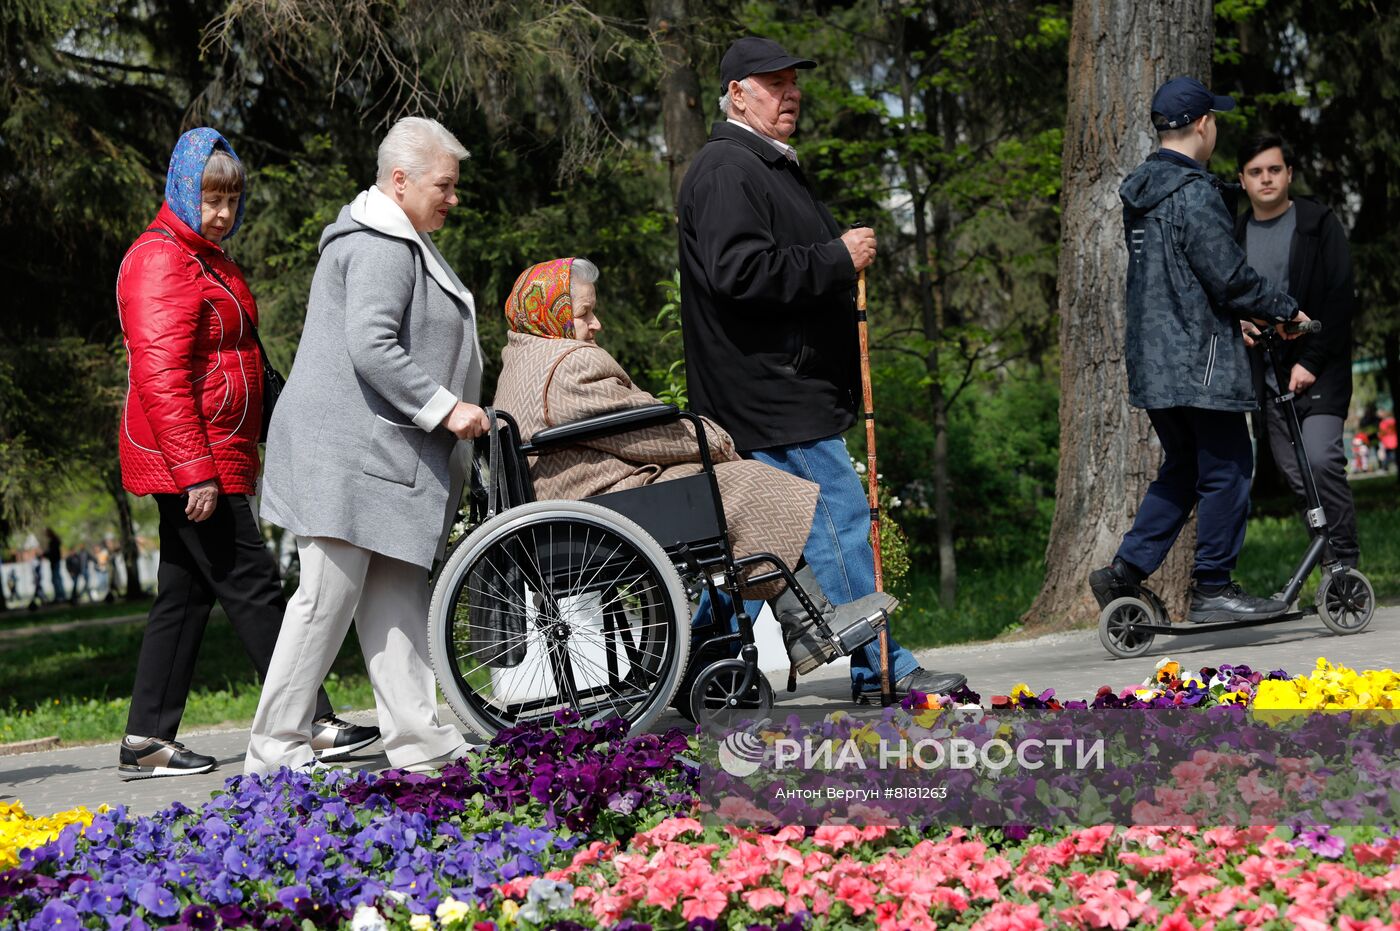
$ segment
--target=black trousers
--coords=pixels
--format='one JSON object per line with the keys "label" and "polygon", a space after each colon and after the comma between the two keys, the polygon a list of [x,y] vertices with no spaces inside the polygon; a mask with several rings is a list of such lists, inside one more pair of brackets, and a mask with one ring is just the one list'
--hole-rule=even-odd
{"label": "black trousers", "polygon": [[[247,495],[222,495],[211,518],[197,524],[187,519],[183,495],[154,495],[160,513],[160,558],[157,595],[151,609],[141,645],[126,733],[174,740],[187,701],[200,644],[215,600],[222,604],[261,681],[265,679],[286,607],[276,563],[265,544]],[[318,718],[333,711],[323,687],[318,692],[316,714]]]}

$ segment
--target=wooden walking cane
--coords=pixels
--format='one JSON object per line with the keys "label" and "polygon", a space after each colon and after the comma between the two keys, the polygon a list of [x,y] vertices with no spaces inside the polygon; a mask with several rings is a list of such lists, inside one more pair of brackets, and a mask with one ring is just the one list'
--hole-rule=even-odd
{"label": "wooden walking cane", "polygon": [[[871,528],[870,539],[873,555],[875,585],[876,591],[883,591],[878,481],[871,369],[870,365],[867,314],[866,272],[863,268],[858,274],[857,295],[857,315],[863,400],[866,430],[868,487]],[[879,633],[881,692],[882,705],[889,706],[894,702],[890,671],[888,616]]]}

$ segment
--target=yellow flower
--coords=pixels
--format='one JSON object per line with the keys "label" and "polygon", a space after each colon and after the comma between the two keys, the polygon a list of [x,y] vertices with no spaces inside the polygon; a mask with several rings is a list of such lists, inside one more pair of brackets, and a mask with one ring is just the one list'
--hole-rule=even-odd
{"label": "yellow flower", "polygon": [[1026,683],[1017,683],[1011,690],[1009,697],[1013,705],[1019,704],[1021,699],[1029,697],[1034,698],[1035,694]]}
{"label": "yellow flower", "polygon": [[470,905],[459,901],[450,896],[439,904],[436,910],[436,916],[444,928],[463,922],[471,913],[472,909]]}
{"label": "yellow flower", "polygon": [[500,918],[502,922],[513,922],[520,909],[520,904],[513,900],[505,900],[500,907]]}
{"label": "yellow flower", "polygon": [[433,922],[431,917],[425,914],[413,914],[409,921],[410,928],[414,931],[430,931],[433,927]]}
{"label": "yellow flower", "polygon": [[[30,818],[19,801],[11,802],[0,802],[0,871],[18,865],[18,854],[22,849],[39,847],[57,837],[65,827],[76,823],[85,827],[91,823],[94,814],[84,806],[45,817]],[[99,807],[99,813],[107,811],[108,807],[104,805]]]}

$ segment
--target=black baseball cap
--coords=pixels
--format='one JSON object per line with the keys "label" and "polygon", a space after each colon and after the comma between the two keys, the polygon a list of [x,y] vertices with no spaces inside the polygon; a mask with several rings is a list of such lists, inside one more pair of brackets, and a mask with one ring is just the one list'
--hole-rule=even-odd
{"label": "black baseball cap", "polygon": [[722,89],[727,90],[731,81],[739,81],[753,74],[778,71],[790,68],[806,69],[816,67],[816,61],[793,57],[775,41],[757,36],[748,36],[736,40],[724,54],[720,66]]}
{"label": "black baseball cap", "polygon": [[1215,95],[1199,80],[1184,76],[1170,79],[1159,88],[1154,95],[1151,106],[1152,112],[1162,118],[1153,122],[1158,132],[1184,127],[1211,111],[1228,111],[1236,107],[1233,97]]}

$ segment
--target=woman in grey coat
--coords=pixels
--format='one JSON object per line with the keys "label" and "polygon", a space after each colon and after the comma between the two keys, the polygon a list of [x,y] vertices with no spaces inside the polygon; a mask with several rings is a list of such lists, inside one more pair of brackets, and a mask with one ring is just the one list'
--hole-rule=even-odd
{"label": "woman in grey coat", "polygon": [[390,130],[378,150],[378,181],[359,196],[324,231],[297,358],[270,425],[262,490],[262,517],[296,534],[301,566],[300,586],[288,606],[252,728],[244,772],[264,774],[283,766],[306,767],[314,760],[309,743],[315,686],[327,673],[353,618],[374,692],[386,754],[393,767],[432,769],[466,750],[458,730],[437,721],[435,687],[427,647],[428,574],[442,548],[463,480],[456,445],[487,430],[486,416],[478,405],[481,365],[472,297],[429,239],[457,202],[458,163],[468,152],[436,121],[406,117]]}

